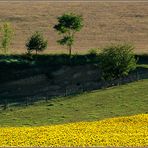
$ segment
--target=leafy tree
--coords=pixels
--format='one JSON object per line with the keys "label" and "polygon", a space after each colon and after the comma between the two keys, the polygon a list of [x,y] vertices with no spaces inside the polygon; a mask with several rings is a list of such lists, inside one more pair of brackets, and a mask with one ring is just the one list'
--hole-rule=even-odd
{"label": "leafy tree", "polygon": [[83,26],[83,20],[82,16],[77,15],[72,13],[65,13],[65,14],[57,18],[58,20],[58,24],[55,25],[54,28],[56,30],[60,33],[58,34],[62,34],[63,36],[63,38],[57,41],[60,45],[65,45],[67,46],[69,51],[69,55],[71,55],[72,47],[72,46],[74,42],[74,36],[76,32],[80,31]]}
{"label": "leafy tree", "polygon": [[114,45],[104,48],[101,54],[100,53],[101,62],[100,60],[100,65],[102,72],[103,79],[108,80],[116,79],[122,77],[126,76],[128,75],[130,71],[134,70],[136,67],[136,62],[137,62],[133,53],[133,46],[126,44],[122,44],[124,45]]}
{"label": "leafy tree", "polygon": [[26,44],[26,45],[28,52],[29,53],[30,53],[35,50],[36,52],[36,56],[37,54],[37,53],[42,51],[46,49],[47,47],[47,40],[44,39],[43,34],[37,31],[29,38],[29,39]]}
{"label": "leafy tree", "polygon": [[1,48],[5,54],[6,52],[7,54],[8,48],[9,46],[12,38],[13,32],[13,30],[11,24],[7,22],[6,22],[0,27],[0,31],[2,35],[1,42]]}

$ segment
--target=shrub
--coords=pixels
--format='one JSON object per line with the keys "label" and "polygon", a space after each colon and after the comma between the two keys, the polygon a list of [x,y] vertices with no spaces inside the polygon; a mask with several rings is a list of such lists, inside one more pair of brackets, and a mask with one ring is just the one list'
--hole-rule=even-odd
{"label": "shrub", "polygon": [[88,54],[94,56],[98,55],[97,54],[97,49],[95,48],[91,48],[93,49],[89,49]]}
{"label": "shrub", "polygon": [[103,49],[102,53],[100,55],[100,60],[101,58],[100,65],[102,72],[102,78],[105,80],[110,80],[115,79],[126,76],[128,75],[130,71],[134,70],[136,67],[136,62],[137,62],[134,56],[133,51],[133,46],[127,44],[124,44],[120,45],[112,45]]}
{"label": "shrub", "polygon": [[87,57],[85,55],[81,55],[75,54],[71,56],[70,60],[70,64],[73,65],[82,65],[87,63]]}
{"label": "shrub", "polygon": [[98,53],[97,52],[98,49],[94,48],[90,49],[88,51],[88,57],[92,59],[96,57],[97,57]]}
{"label": "shrub", "polygon": [[29,55],[34,49],[36,52],[36,56],[37,54],[37,53],[42,51],[46,49],[47,47],[47,40],[44,39],[43,34],[37,31],[30,37],[31,38],[27,41],[26,45],[28,52]]}
{"label": "shrub", "polygon": [[0,27],[0,31],[2,35],[1,42],[1,48],[5,54],[6,52],[7,54],[8,48],[9,47],[13,34],[13,30],[11,24],[6,22],[7,23],[5,23]]}

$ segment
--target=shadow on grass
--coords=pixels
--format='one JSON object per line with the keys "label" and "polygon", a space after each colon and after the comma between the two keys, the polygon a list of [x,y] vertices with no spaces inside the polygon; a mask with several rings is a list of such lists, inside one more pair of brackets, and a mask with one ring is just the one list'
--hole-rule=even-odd
{"label": "shadow on grass", "polygon": [[[69,55],[63,54],[57,54],[53,55],[34,55],[30,56],[22,55],[0,55],[0,88],[4,87],[3,86],[4,83],[9,82],[15,80],[23,79],[29,77],[36,76],[34,75],[46,74],[47,77],[50,77],[50,71],[52,71],[58,69],[62,66],[64,65],[73,66],[77,65],[94,64],[98,64],[100,60],[100,59],[99,55],[92,54],[80,55],[72,55],[70,58]],[[0,97],[0,104],[4,104],[2,105],[6,108],[8,103],[12,104],[15,102],[17,102],[13,105],[23,105],[27,106],[39,100],[43,97],[46,102],[48,97],[49,101],[54,96],[45,96],[45,94],[41,94],[40,96],[34,94],[33,95],[28,97],[25,93],[24,96],[19,96],[19,93],[12,97],[8,95],[10,94],[6,94]],[[148,78],[148,68],[142,67],[143,66],[138,66],[136,71],[139,75],[139,79],[143,79]],[[144,64],[148,64],[148,55],[135,55],[135,56],[138,60],[138,64],[140,65]],[[2,93],[2,89],[1,89],[0,93]],[[35,98],[35,99],[32,98],[36,97]]]}

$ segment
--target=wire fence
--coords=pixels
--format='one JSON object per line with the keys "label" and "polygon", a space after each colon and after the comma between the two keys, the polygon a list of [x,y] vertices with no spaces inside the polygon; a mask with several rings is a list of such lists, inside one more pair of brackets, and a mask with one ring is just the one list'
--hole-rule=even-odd
{"label": "wire fence", "polygon": [[44,95],[36,96],[35,95],[23,97],[20,96],[21,99],[20,100],[18,96],[18,99],[12,98],[6,96],[2,98],[0,98],[0,105],[1,109],[5,110],[10,107],[8,106],[15,105],[22,105],[27,106],[33,104],[34,102],[43,100],[46,102],[47,102],[51,99],[55,98],[56,97],[61,97],[73,95],[79,94],[81,93],[90,91],[95,90],[101,89],[109,87],[114,86],[125,84],[136,81],[143,79],[148,79],[148,73],[140,73],[136,72],[138,73],[133,73],[127,76],[128,77],[120,78],[115,80],[109,81],[89,82],[83,83],[83,85],[81,85],[75,86],[77,85],[72,86],[68,86],[59,90],[54,90],[54,93],[52,93],[46,92],[42,94]]}

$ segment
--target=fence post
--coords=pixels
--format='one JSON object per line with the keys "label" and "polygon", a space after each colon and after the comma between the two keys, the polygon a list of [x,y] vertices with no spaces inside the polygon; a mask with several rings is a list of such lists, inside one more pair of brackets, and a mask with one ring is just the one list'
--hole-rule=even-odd
{"label": "fence post", "polygon": [[120,86],[122,81],[122,79],[123,78],[119,77],[118,82],[118,86]]}
{"label": "fence post", "polygon": [[6,98],[4,101],[3,111],[4,109],[5,111],[8,107],[8,102]]}
{"label": "fence post", "polygon": [[84,86],[82,85],[81,90],[82,94],[84,91]]}
{"label": "fence post", "polygon": [[[102,80],[102,87],[101,85],[102,89],[104,89],[108,86],[106,86],[106,81],[104,80]],[[107,83],[108,83],[108,82],[107,81]]]}
{"label": "fence post", "polygon": [[67,96],[67,87],[65,90],[65,96]]}
{"label": "fence post", "polygon": [[28,106],[28,101],[29,101],[28,97],[26,97],[26,106]]}
{"label": "fence post", "polygon": [[45,100],[47,104],[48,101],[48,95],[46,95]]}
{"label": "fence post", "polygon": [[136,75],[137,82],[139,79],[139,74],[137,70]]}

